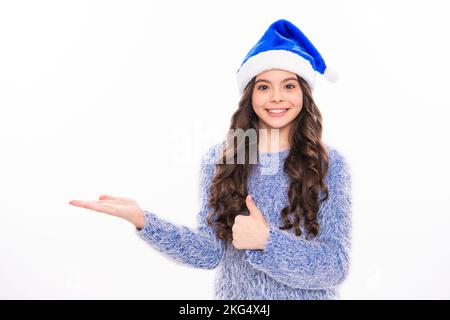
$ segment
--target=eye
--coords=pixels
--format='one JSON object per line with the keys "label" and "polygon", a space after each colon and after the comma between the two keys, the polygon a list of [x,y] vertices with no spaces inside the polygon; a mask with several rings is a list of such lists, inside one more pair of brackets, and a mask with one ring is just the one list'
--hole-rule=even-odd
{"label": "eye", "polygon": [[287,86],[292,86],[292,88],[295,88],[295,85],[293,84],[287,84]]}
{"label": "eye", "polygon": [[266,85],[262,85],[258,87],[258,88],[260,91],[262,87],[268,87]]}

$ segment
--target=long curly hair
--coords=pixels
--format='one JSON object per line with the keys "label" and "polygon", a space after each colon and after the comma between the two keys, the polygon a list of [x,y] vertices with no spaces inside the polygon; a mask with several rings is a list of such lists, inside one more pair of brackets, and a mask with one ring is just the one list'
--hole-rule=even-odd
{"label": "long curly hair", "polygon": [[[288,205],[282,209],[281,214],[284,225],[278,228],[285,231],[293,227],[297,237],[301,235],[300,223],[303,217],[304,225],[310,236],[316,237],[320,228],[316,218],[320,207],[320,201],[325,201],[328,197],[328,188],[324,182],[328,167],[328,153],[322,141],[322,119],[321,114],[313,99],[310,87],[304,79],[297,75],[303,95],[303,106],[298,116],[294,119],[289,138],[289,153],[284,163],[283,170],[289,176]],[[220,156],[222,161],[215,164],[216,168],[210,187],[209,205],[213,210],[208,214],[207,221],[209,225],[215,225],[216,235],[227,242],[232,242],[232,227],[236,216],[248,211],[245,201],[247,194],[247,179],[254,165],[249,160],[250,148],[252,144],[246,140],[234,149],[235,136],[228,135],[225,140],[225,144],[234,148],[223,148]],[[238,108],[232,116],[231,120],[230,131],[245,131],[253,128],[258,133],[258,124],[259,118],[253,109],[251,100],[256,78],[256,75],[247,85],[240,99]],[[237,154],[245,148],[245,163],[238,163]],[[321,189],[325,195],[324,199],[319,199]],[[257,134],[256,147],[259,140],[259,134]],[[212,217],[219,213],[214,222]],[[293,212],[293,222],[290,216]]]}

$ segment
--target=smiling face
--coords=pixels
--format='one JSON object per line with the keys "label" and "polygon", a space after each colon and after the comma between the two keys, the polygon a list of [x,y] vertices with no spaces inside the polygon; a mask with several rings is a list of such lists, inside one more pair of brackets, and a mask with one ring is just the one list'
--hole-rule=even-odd
{"label": "smiling face", "polygon": [[254,89],[252,95],[252,103],[253,109],[259,118],[259,128],[266,129],[280,129],[281,132],[289,129],[293,121],[301,111],[303,103],[303,94],[296,74],[286,71],[278,69],[273,69],[261,73],[256,76]]}

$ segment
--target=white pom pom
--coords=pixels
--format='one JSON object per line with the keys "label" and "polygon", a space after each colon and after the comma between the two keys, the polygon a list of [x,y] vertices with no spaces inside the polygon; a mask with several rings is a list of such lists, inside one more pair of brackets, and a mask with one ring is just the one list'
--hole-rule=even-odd
{"label": "white pom pom", "polygon": [[338,82],[336,81],[340,78],[339,77],[338,73],[334,70],[327,67],[325,70],[324,74],[323,74],[325,78],[326,79],[331,82]]}

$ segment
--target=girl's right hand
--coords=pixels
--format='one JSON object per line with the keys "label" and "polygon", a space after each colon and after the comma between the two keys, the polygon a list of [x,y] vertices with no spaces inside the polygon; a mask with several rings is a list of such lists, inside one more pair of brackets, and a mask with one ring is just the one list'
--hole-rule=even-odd
{"label": "girl's right hand", "polygon": [[98,200],[89,201],[75,200],[71,200],[69,204],[80,207],[96,211],[101,212],[121,218],[126,220],[132,223],[138,228],[142,229],[144,226],[144,212],[133,199],[123,197],[119,197],[106,195],[101,195]]}

